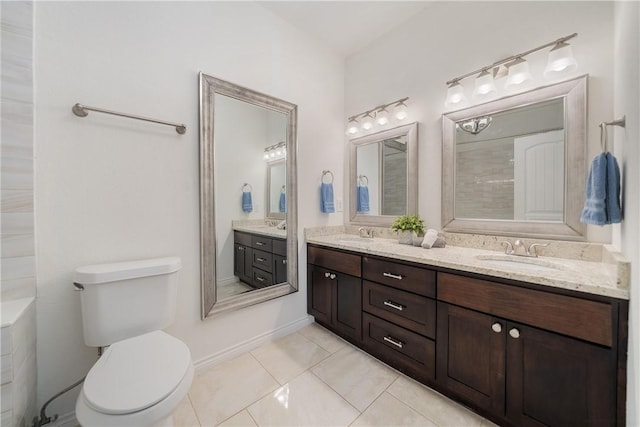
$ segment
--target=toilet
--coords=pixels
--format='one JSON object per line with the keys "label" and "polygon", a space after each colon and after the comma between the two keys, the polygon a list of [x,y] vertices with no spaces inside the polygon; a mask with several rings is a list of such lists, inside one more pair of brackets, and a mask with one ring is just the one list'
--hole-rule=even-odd
{"label": "toilet", "polygon": [[76,403],[76,417],[81,426],[89,427],[100,426],[173,426],[172,414],[189,391],[194,375],[194,369],[189,349],[183,342],[163,331],[174,320],[177,289],[177,273],[181,267],[181,259],[176,257],[153,259],[87,266],[76,269],[74,276],[74,285],[81,295],[83,333],[85,344],[92,347],[107,347],[87,375]]}

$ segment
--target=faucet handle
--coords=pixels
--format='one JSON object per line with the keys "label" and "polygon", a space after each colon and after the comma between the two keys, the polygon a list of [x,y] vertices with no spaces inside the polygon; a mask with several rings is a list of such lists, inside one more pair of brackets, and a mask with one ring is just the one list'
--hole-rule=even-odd
{"label": "faucet handle", "polygon": [[527,250],[527,255],[533,257],[537,257],[536,247],[545,247],[549,246],[549,243],[544,244],[536,243],[532,243]]}
{"label": "faucet handle", "polygon": [[512,243],[508,241],[502,241],[501,244],[505,245],[505,254],[510,255],[511,253],[512,255],[514,251]]}

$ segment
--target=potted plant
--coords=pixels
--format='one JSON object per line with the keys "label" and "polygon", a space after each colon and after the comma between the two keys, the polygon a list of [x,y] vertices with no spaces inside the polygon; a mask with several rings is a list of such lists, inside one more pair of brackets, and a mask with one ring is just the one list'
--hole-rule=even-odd
{"label": "potted plant", "polygon": [[398,232],[398,241],[402,244],[412,244],[414,239],[419,235],[424,234],[424,221],[417,215],[404,215],[397,218],[392,225],[391,229]]}

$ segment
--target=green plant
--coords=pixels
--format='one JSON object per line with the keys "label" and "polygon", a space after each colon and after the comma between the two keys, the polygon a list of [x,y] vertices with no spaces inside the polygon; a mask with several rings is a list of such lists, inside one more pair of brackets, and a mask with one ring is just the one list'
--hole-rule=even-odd
{"label": "green plant", "polygon": [[424,234],[424,221],[417,215],[404,215],[397,218],[392,225],[391,228],[394,231],[414,231],[418,234]]}

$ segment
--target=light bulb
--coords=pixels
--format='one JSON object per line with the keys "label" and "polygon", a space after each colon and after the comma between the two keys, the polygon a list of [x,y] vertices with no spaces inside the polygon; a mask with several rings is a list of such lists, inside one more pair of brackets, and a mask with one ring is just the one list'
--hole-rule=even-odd
{"label": "light bulb", "polygon": [[366,131],[371,129],[373,126],[373,118],[368,112],[362,119],[361,124],[361,128]]}
{"label": "light bulb", "polygon": [[269,157],[269,154],[267,153],[264,154],[264,158],[266,161]]}
{"label": "light bulb", "polygon": [[382,109],[376,113],[376,121],[378,125],[382,126],[386,125],[389,121],[389,114],[387,110],[386,109]]}
{"label": "light bulb", "polygon": [[496,91],[496,88],[492,74],[486,70],[484,70],[475,78],[475,88],[473,94],[474,97],[481,97],[487,95],[492,92]]}
{"label": "light bulb", "polygon": [[466,99],[464,92],[464,87],[457,81],[455,81],[449,85],[447,92],[447,97],[445,103],[445,107],[455,107],[461,105]]}
{"label": "light bulb", "polygon": [[528,63],[527,61],[519,57],[512,62],[508,65],[508,74],[507,79],[505,83],[505,89],[509,90],[513,89],[517,86],[530,81],[534,78],[530,75]]}
{"label": "light bulb", "polygon": [[577,62],[573,57],[571,45],[564,42],[560,42],[555,45],[548,54],[548,62],[543,74],[547,78],[552,78],[557,75],[568,73],[575,70],[577,67]]}
{"label": "light bulb", "polygon": [[351,136],[357,134],[359,130],[358,123],[359,122],[355,119],[350,119],[347,126],[346,134]]}
{"label": "light bulb", "polygon": [[395,119],[401,121],[407,118],[408,116],[407,106],[402,102],[400,102],[395,106],[394,111],[394,115]]}
{"label": "light bulb", "polygon": [[272,151],[270,154],[270,158],[274,158],[275,157],[275,153]]}

